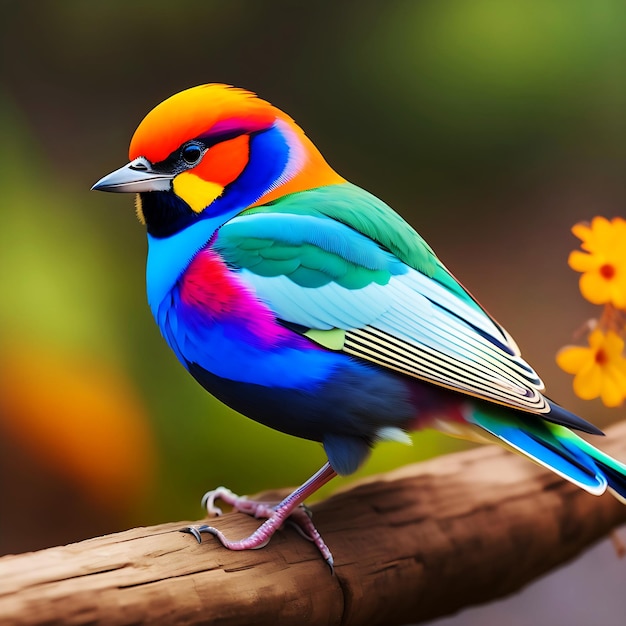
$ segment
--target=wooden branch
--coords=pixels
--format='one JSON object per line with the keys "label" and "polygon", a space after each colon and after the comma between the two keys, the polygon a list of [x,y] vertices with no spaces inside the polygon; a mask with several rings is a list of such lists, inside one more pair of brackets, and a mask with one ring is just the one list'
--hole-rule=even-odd
{"label": "wooden branch", "polygon": [[[406,467],[382,476],[367,479],[313,507],[316,523],[335,555],[336,575],[332,576],[315,548],[289,528],[277,535],[268,547],[258,551],[229,552],[210,537],[199,546],[191,536],[177,532],[187,521],[135,529],[74,544],[0,559],[0,613],[2,624],[213,624],[325,624],[398,624],[427,620],[510,593],[568,560],[626,520],[626,508],[609,495],[596,498],[521,458],[494,447],[485,447]],[[247,535],[259,522],[237,513],[218,519],[215,523],[232,538]],[[626,460],[626,422],[609,429],[607,439],[598,441],[609,453]]]}

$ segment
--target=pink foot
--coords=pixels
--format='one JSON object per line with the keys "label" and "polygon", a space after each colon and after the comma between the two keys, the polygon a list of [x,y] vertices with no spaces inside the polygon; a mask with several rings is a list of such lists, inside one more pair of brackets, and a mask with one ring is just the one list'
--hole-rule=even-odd
{"label": "pink foot", "polygon": [[218,516],[222,514],[221,509],[214,504],[218,498],[237,510],[257,518],[266,518],[265,522],[247,538],[235,541],[228,540],[217,528],[207,525],[186,528],[182,530],[191,534],[200,542],[202,532],[216,536],[225,547],[232,550],[258,549],[267,545],[274,533],[282,527],[285,522],[295,527],[301,535],[316,545],[333,573],[333,556],[312,521],[310,512],[302,503],[304,499],[313,493],[337,474],[333,470],[327,462],[317,473],[278,504],[248,500],[245,496],[239,497],[226,488],[220,487],[204,495],[202,502],[210,516]]}

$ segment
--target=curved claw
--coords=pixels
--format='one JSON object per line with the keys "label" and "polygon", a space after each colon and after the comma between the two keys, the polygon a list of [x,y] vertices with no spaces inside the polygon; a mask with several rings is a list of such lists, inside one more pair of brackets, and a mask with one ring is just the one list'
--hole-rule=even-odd
{"label": "curved claw", "polygon": [[331,554],[325,560],[328,565],[330,569],[331,576],[334,576],[334,560]]}
{"label": "curved claw", "polygon": [[183,528],[178,532],[180,532],[193,535],[196,540],[200,545],[202,543],[202,539],[201,534],[203,532],[203,526],[198,527],[191,526]]}
{"label": "curved claw", "polygon": [[224,534],[216,528],[208,525],[202,525],[200,526],[192,526],[181,529],[180,532],[193,535],[200,544],[202,541],[201,534],[210,534],[214,536],[221,542],[223,546],[231,550],[235,550],[258,549],[264,547],[269,543],[271,536],[265,537],[260,537],[255,533],[246,539],[235,541],[228,540]]}
{"label": "curved claw", "polygon": [[223,513],[222,509],[215,504],[216,499],[220,499],[232,506],[236,506],[236,503],[240,498],[230,490],[222,486],[220,486],[213,490],[209,491],[202,496],[201,504],[203,508],[206,508],[207,512],[210,517],[221,516]]}

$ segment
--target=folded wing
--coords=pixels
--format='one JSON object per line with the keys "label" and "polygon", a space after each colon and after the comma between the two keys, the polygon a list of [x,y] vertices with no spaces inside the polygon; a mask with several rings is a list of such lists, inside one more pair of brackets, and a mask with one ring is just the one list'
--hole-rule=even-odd
{"label": "folded wing", "polygon": [[[332,198],[305,192],[288,196],[288,201],[246,212],[224,225],[213,245],[232,267],[238,269],[240,276],[286,325],[325,346],[425,381],[494,402],[533,413],[550,413],[550,404],[542,394],[543,384],[535,372],[521,357],[517,347],[510,337],[453,278],[428,247],[406,222],[393,221],[395,228],[405,228],[421,242],[420,255],[410,265],[380,243],[372,224],[368,236],[332,215]],[[359,216],[359,229],[364,230],[366,209]],[[377,199],[362,191],[370,204]]]}

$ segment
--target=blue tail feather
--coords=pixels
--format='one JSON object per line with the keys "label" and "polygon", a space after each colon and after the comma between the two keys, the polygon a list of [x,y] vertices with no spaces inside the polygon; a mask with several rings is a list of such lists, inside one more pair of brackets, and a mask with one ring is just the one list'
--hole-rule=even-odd
{"label": "blue tail feather", "polygon": [[618,498],[626,502],[626,476],[622,473],[608,465],[598,462],[599,467],[607,479],[609,488],[611,489]]}
{"label": "blue tail feather", "polygon": [[[597,450],[566,428],[545,421],[539,416],[518,414],[490,406],[473,410],[470,420],[512,448],[594,495],[600,495],[609,486],[620,495],[626,493],[626,466],[622,471],[611,458]],[[598,454],[591,454],[592,449]]]}
{"label": "blue tail feather", "polygon": [[605,476],[610,490],[620,499],[626,502],[626,464],[622,463],[611,457],[574,433],[560,426],[552,426],[551,429],[555,432],[555,436],[559,437],[568,447],[574,448],[580,452],[591,457],[601,473]]}

